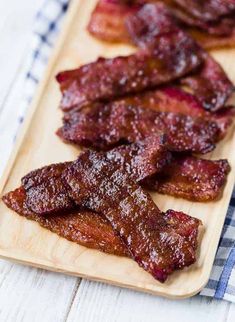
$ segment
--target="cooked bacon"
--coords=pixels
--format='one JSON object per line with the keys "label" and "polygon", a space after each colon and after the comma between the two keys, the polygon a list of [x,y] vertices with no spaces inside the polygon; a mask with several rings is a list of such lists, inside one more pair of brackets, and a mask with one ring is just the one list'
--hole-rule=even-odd
{"label": "cooked bacon", "polygon": [[[51,231],[68,240],[89,248],[95,249],[110,254],[130,257],[130,254],[118,235],[116,235],[108,221],[102,216],[94,212],[87,210],[79,210],[69,213],[52,215],[45,217],[32,212],[28,207],[26,203],[26,194],[24,188],[21,187],[3,196],[4,203],[11,209],[20,215],[30,220],[35,221],[43,227]],[[196,249],[197,243],[198,220],[179,212],[168,211],[163,215],[167,225],[172,227],[177,234],[181,235],[184,239],[191,240],[192,248]],[[187,233],[191,230],[191,234]]]}
{"label": "cooked bacon", "polygon": [[221,16],[229,15],[235,12],[235,0],[209,0],[205,1],[185,0],[173,0],[178,4],[187,12],[193,16],[198,18],[204,21],[214,21],[218,20]]}
{"label": "cooked bacon", "polygon": [[118,57],[110,59],[99,58],[96,62],[91,63],[74,70],[62,72],[57,75],[57,80],[60,84],[60,86],[63,96],[61,104],[61,108],[66,111],[76,107],[81,107],[93,102],[108,100],[127,94],[139,92],[145,89],[151,88],[177,79],[189,73],[200,65],[201,59],[198,54],[199,49],[196,43],[189,37],[185,33],[180,31],[171,33],[159,38],[156,48],[150,50],[142,51],[126,57]]}
{"label": "cooked bacon", "polygon": [[158,112],[138,106],[130,105],[125,99],[106,104],[97,104],[72,113],[67,113],[64,118],[64,125],[56,133],[65,141],[76,144],[81,146],[92,147],[99,150],[106,150],[126,142],[132,143],[145,138],[152,134],[167,133],[167,141],[173,151],[189,151],[197,153],[206,153],[210,151],[215,147],[214,143],[219,139],[219,129],[215,122],[211,122],[200,118],[193,118],[182,114]]}
{"label": "cooked bacon", "polygon": [[[143,4],[153,2],[161,3],[158,1],[151,0],[135,1],[102,0],[101,0],[100,0],[92,14],[88,29],[92,34],[94,36],[100,39],[113,42],[123,42],[132,43],[126,27],[126,19],[129,19],[129,16],[137,11]],[[179,24],[195,38],[202,46],[204,48],[208,49],[216,47],[230,46],[234,46],[235,42],[235,34],[234,17],[230,16],[220,17],[219,20],[213,21],[203,21],[191,15],[178,5],[172,0],[165,0],[164,2],[172,11]],[[138,25],[139,30],[142,30],[141,25]]]}
{"label": "cooked bacon", "polygon": [[[108,160],[100,153],[88,151],[64,171],[63,177],[69,188],[70,197],[78,204],[103,214],[110,223],[115,232],[118,234],[135,261],[155,278],[163,283],[174,270],[193,264],[195,260],[195,246],[188,237],[192,235],[192,227],[186,232],[183,230],[187,237],[185,238],[177,234],[174,228],[166,224],[164,217],[149,195],[142,190],[140,186],[131,181],[127,172],[120,170],[118,163],[113,163]],[[197,230],[193,229],[193,233],[197,235]],[[167,212],[171,215],[171,209]]]}
{"label": "cooked bacon", "polygon": [[28,174],[22,178],[22,184],[26,192],[26,202],[29,209],[36,213],[43,215],[54,213],[60,213],[64,211],[70,211],[74,209],[74,203],[69,196],[67,192],[61,179],[62,172],[66,169],[70,162],[63,162],[65,163],[53,164],[33,171]]}
{"label": "cooked bacon", "polygon": [[202,54],[204,59],[204,63],[200,70],[200,72],[192,76],[187,77],[182,79],[182,83],[187,85],[191,88],[198,99],[206,110],[217,111],[225,105],[227,101],[230,97],[234,90],[234,86],[228,78],[226,74],[222,68],[209,54],[204,51]]}
{"label": "cooked bacon", "polygon": [[193,38],[194,38],[200,43],[203,48],[208,49],[226,47],[233,47],[235,44],[235,27],[231,29],[231,31],[230,35],[225,36],[221,36],[211,35],[207,33],[200,30],[198,30],[195,28],[190,29],[189,31]]}
{"label": "cooked bacon", "polygon": [[[152,135],[144,140],[127,146],[121,146],[106,153],[106,158],[112,162],[118,163],[120,168],[128,172],[130,178],[136,182],[140,182],[144,186],[157,191],[164,192],[160,189],[164,182],[164,187],[171,187],[170,191],[165,190],[165,194],[172,194],[176,197],[184,197],[191,200],[201,201],[204,200],[212,200],[219,197],[224,186],[229,168],[227,161],[210,161],[198,159],[194,157],[175,157],[172,165],[166,166],[171,162],[172,158],[171,153],[167,151],[164,137]],[[61,178],[63,171],[73,162],[64,162],[66,163],[54,164],[32,171],[22,178],[22,185],[26,193],[25,200],[28,209],[32,212],[42,216],[60,214],[67,214],[76,210],[75,204],[69,196]],[[184,167],[185,163],[190,163],[190,171],[188,171],[189,167]],[[197,188],[197,193],[193,194],[188,193],[195,190]],[[214,189],[213,193],[208,193],[208,189]],[[205,172],[202,178],[201,167]],[[196,188],[191,185],[196,183]],[[159,180],[160,185],[158,186],[158,176]],[[213,178],[218,177],[217,181]],[[162,173],[157,176],[156,173]],[[214,171],[207,171],[211,169]]]}
{"label": "cooked bacon", "polygon": [[[74,202],[69,196],[65,188],[61,178],[63,172],[72,162],[64,162],[66,163],[53,164],[31,172],[22,178],[22,184],[26,192],[26,201],[28,208],[35,213],[42,215],[61,213],[71,211],[75,208]],[[171,154],[168,150],[163,136],[152,135],[144,140],[128,146],[122,146],[107,152],[106,157],[113,162],[118,162],[120,168],[123,169],[129,173],[130,178],[137,182],[142,180],[147,177],[157,173],[162,170],[165,165],[171,160]]]}
{"label": "cooked bacon", "polygon": [[126,30],[125,24],[124,23],[125,17],[134,12],[138,9],[138,6],[134,6],[129,3],[125,2],[121,3],[117,0],[99,0],[91,16],[90,21],[87,28],[90,33],[94,36],[98,38],[106,41],[117,42],[129,42],[129,36]]}
{"label": "cooked bacon", "polygon": [[203,202],[215,200],[221,196],[230,168],[229,164],[227,160],[220,160],[216,161],[201,159],[191,156],[175,155],[173,161],[162,170],[161,173],[153,176],[144,180],[142,184],[146,187],[157,192],[194,201],[198,201]]}
{"label": "cooked bacon", "polygon": [[230,106],[213,113],[205,110],[202,105],[195,96],[185,91],[178,87],[172,86],[166,86],[159,89],[148,91],[125,98],[126,104],[134,106],[140,106],[148,109],[152,109],[159,112],[171,112],[184,114],[193,117],[200,117],[205,119],[209,121],[215,121],[220,130],[219,136],[221,140],[226,134],[229,128],[232,124],[235,113],[235,108]]}
{"label": "cooked bacon", "polygon": [[[182,79],[182,83],[188,85],[205,109],[215,111],[223,107],[234,90],[234,86],[233,85],[220,65],[207,53],[201,49],[201,56],[203,59],[203,64],[197,72],[190,76]],[[173,16],[171,11],[162,3],[157,3],[155,4],[149,4],[145,5],[136,13],[130,16],[127,20],[127,26],[132,39],[139,47],[150,48],[153,46],[157,46],[159,35],[164,36],[164,32],[171,32],[177,30],[179,27]]]}
{"label": "cooked bacon", "polygon": [[94,212],[87,210],[82,210],[78,209],[64,213],[57,212],[55,215],[46,216],[42,216],[29,209],[26,200],[27,196],[24,187],[21,187],[9,193],[2,197],[5,204],[11,209],[20,215],[37,222],[43,227],[57,234],[62,237],[86,247],[96,249],[111,254],[122,256],[127,256],[129,255],[128,251],[118,236],[114,232],[111,226],[104,217]]}
{"label": "cooked bacon", "polygon": [[175,32],[179,32],[179,27],[176,20],[167,6],[163,3],[159,2],[155,4],[146,4],[140,9],[126,17],[125,22],[128,33],[132,42],[139,47],[145,48],[158,45],[159,36],[163,36],[168,33]]}
{"label": "cooked bacon", "polygon": [[180,8],[173,8],[173,13],[176,18],[178,18],[178,22],[185,30],[190,31],[190,28],[197,30],[198,29],[204,31],[207,35],[222,36],[230,36],[234,27],[234,22],[235,16],[224,17],[218,21],[214,22],[206,22],[196,18],[179,9]]}
{"label": "cooked bacon", "polygon": [[166,137],[163,135],[154,135],[154,134],[147,137],[143,140],[129,145],[125,145],[117,147],[111,150],[106,152],[106,158],[112,162],[118,163],[120,169],[122,169],[128,173],[130,178],[136,182],[140,182],[147,177],[148,177],[160,172],[171,160],[172,156],[168,149]]}

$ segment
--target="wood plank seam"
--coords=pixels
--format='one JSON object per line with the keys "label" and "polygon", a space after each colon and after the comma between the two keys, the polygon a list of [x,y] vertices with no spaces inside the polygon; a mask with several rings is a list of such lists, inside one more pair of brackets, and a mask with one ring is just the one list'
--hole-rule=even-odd
{"label": "wood plank seam", "polygon": [[78,290],[82,280],[81,278],[77,278],[76,284],[75,285],[73,294],[71,298],[71,300],[68,306],[66,314],[64,320],[64,322],[67,322],[69,317],[69,315],[71,311],[71,309],[73,305],[75,299],[78,292]]}

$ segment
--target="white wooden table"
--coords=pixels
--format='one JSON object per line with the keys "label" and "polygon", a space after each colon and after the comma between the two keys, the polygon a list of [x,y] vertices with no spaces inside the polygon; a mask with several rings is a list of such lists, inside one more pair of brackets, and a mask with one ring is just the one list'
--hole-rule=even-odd
{"label": "white wooden table", "polygon": [[[132,322],[166,322],[211,322],[235,322],[235,305],[224,301],[218,301],[198,296],[187,300],[173,301],[102,284],[33,268],[23,266],[0,260],[0,322],[17,322],[21,321],[28,322],[70,322],[74,321],[79,322]],[[2,173],[11,149],[12,136],[17,126],[17,121],[14,111],[18,108],[24,85],[23,78],[24,66],[31,33],[34,16],[43,0],[0,0],[0,69],[1,73],[0,82],[0,173]]]}

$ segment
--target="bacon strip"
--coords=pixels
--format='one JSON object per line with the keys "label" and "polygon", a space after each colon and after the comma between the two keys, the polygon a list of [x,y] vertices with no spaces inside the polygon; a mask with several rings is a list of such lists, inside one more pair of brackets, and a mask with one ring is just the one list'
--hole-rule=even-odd
{"label": "bacon strip", "polygon": [[[129,18],[130,14],[137,12],[137,8],[140,8],[144,3],[155,2],[160,3],[160,1],[148,0],[138,1],[132,1],[128,2],[115,0],[100,0],[92,14],[88,29],[92,34],[94,36],[100,39],[113,42],[123,42],[132,43],[126,28],[126,19]],[[221,19],[215,22],[206,22],[192,16],[184,10],[172,0],[165,0],[164,2],[173,12],[174,16],[178,19],[178,23],[198,41],[202,47],[208,49],[216,47],[231,46],[235,45],[235,35],[234,18],[230,16]],[[141,28],[141,24],[137,27]]]}
{"label": "bacon strip", "polygon": [[57,213],[61,213],[71,211],[76,207],[73,201],[69,196],[65,188],[61,178],[62,173],[72,162],[65,162],[63,163],[53,164],[33,171],[28,174],[22,178],[22,184],[26,192],[26,201],[28,208],[35,213],[43,215],[53,214]]}
{"label": "bacon strip", "polygon": [[130,36],[130,40],[136,45],[141,48],[147,48],[158,45],[159,37],[160,36],[162,37],[168,33],[175,32],[179,32],[178,21],[174,17],[172,13],[167,6],[163,3],[158,2],[155,4],[151,3],[143,6],[138,10],[132,14],[125,18],[125,23],[127,31]]}
{"label": "bacon strip", "polygon": [[231,29],[231,33],[229,35],[225,36],[221,36],[211,35],[198,29],[194,28],[190,29],[189,31],[193,38],[194,38],[200,43],[203,48],[208,49],[218,48],[225,47],[233,47],[235,44],[235,27]]}
{"label": "bacon strip", "polygon": [[65,115],[63,127],[56,132],[64,141],[84,146],[91,147],[102,150],[106,150],[126,142],[132,143],[147,137],[152,134],[167,133],[167,137],[168,143],[173,151],[189,151],[197,153],[206,153],[210,151],[215,147],[214,143],[219,139],[219,129],[216,123],[205,120],[201,118],[193,118],[189,116],[173,113],[156,112],[139,106],[132,106],[125,99],[106,104],[97,104],[91,107]]}
{"label": "bacon strip", "polygon": [[[74,202],[69,196],[65,188],[61,178],[63,172],[72,162],[64,162],[66,163],[53,164],[31,172],[22,178],[22,184],[26,192],[26,202],[29,209],[38,214],[45,215],[71,211],[75,208]],[[106,153],[106,156],[110,161],[118,163],[120,168],[128,172],[130,177],[137,183],[147,177],[155,174],[162,170],[165,165],[171,160],[171,154],[167,149],[164,137],[152,135],[144,140],[128,146],[121,146]]]}
{"label": "bacon strip", "polygon": [[[118,42],[129,42],[129,36],[126,30],[124,22],[125,18],[130,14],[135,12],[140,6],[129,5],[128,3],[121,3],[120,1],[110,0],[99,0],[93,12],[92,13],[90,21],[87,27],[88,31],[94,36],[105,41]],[[112,19],[109,18],[112,17]]]}
{"label": "bacon strip", "polygon": [[230,167],[227,160],[222,160],[214,161],[201,159],[190,156],[175,155],[173,161],[168,165],[158,174],[144,180],[142,184],[146,187],[157,192],[181,198],[187,199],[191,201],[197,201],[204,202],[218,199],[221,195],[226,181],[227,175],[230,171]]}
{"label": "bacon strip", "polygon": [[99,58],[96,62],[88,64],[74,70],[62,72],[57,75],[57,80],[60,84],[60,86],[63,96],[61,104],[61,108],[66,111],[70,110],[75,107],[81,107],[93,102],[113,99],[127,94],[134,93],[166,83],[181,77],[189,73],[200,65],[201,59],[198,54],[199,49],[195,42],[182,31],[170,33],[158,39],[157,46],[150,51],[142,51],[126,57],[118,57],[110,59]]}
{"label": "bacon strip", "polygon": [[228,78],[226,74],[222,68],[209,54],[204,51],[202,54],[204,58],[204,63],[199,73],[182,79],[182,84],[187,84],[193,91],[196,96],[206,110],[214,111],[218,110],[224,106],[231,95],[234,91],[234,86]]}
{"label": "bacon strip", "polygon": [[[160,211],[154,203],[149,195],[144,192],[139,186],[130,180],[127,172],[120,170],[118,164],[108,161],[103,154],[88,151],[64,171],[63,177],[69,188],[70,195],[76,203],[103,214],[110,223],[115,232],[118,234],[133,258],[137,263],[159,281],[164,282],[171,273],[175,270],[192,264],[195,260],[195,247],[191,245],[190,241],[177,234],[173,228],[167,225]],[[191,228],[187,234],[192,235]],[[167,212],[171,215],[171,209]]]}
{"label": "bacon strip", "polygon": [[[71,213],[51,215],[52,216],[44,217],[32,212],[28,207],[26,201],[26,194],[24,188],[21,187],[3,196],[4,203],[11,209],[20,215],[30,220],[35,221],[43,227],[51,231],[68,240],[89,248],[95,249],[110,254],[131,257],[127,249],[119,237],[114,232],[111,225],[109,223],[104,217],[94,212],[86,210],[77,210]],[[197,244],[197,233],[199,224],[198,220],[179,212],[170,211],[163,215],[167,225],[175,229],[175,232],[190,242],[192,248],[196,250]]]}
{"label": "bacon strip", "polygon": [[[203,63],[200,69],[194,74],[182,79],[182,83],[188,85],[204,108],[207,110],[215,111],[223,107],[234,90],[234,86],[233,85],[220,65],[207,53],[201,49],[201,56],[203,59]],[[164,32],[175,32],[179,27],[171,11],[162,3],[157,3],[155,4],[149,4],[145,5],[136,13],[130,16],[127,20],[127,27],[130,34],[131,38],[137,46],[144,48],[150,48],[153,46],[157,46],[159,35],[164,36]]]}
{"label": "bacon strip", "polygon": [[77,209],[73,211],[62,213],[58,212],[54,215],[46,216],[42,216],[30,210],[27,204],[27,196],[24,187],[21,187],[9,193],[2,197],[5,204],[11,209],[20,215],[28,219],[33,220],[40,224],[43,227],[57,234],[62,237],[86,247],[95,249],[111,254],[122,256],[129,256],[128,251],[119,238],[114,232],[111,226],[104,217],[94,212],[87,210],[81,210]]}
{"label": "bacon strip", "polygon": [[[167,151],[163,137],[152,136],[140,142],[127,146],[122,146],[107,152],[106,156],[109,161],[118,163],[120,168],[128,172],[130,178],[144,186],[156,191],[197,201],[205,201],[217,199],[221,194],[229,171],[229,166],[227,160],[212,161],[204,160],[193,157],[183,156],[174,157],[172,165],[168,165],[172,159],[171,153]],[[31,212],[44,216],[46,215],[65,214],[75,210],[77,208],[68,194],[61,177],[63,172],[73,162],[64,162],[66,163],[54,164],[33,171],[22,178],[22,184],[26,193],[26,203]]]}
{"label": "bacon strip", "polygon": [[148,91],[125,98],[126,104],[134,106],[140,106],[147,109],[151,109],[160,112],[168,112],[179,113],[193,117],[200,117],[205,119],[209,121],[215,121],[220,130],[219,138],[222,139],[226,134],[229,128],[232,124],[235,113],[235,109],[232,107],[227,107],[216,112],[212,113],[204,109],[202,105],[195,96],[185,91],[178,87],[172,86],[167,86],[156,90]]}
{"label": "bacon strip", "polygon": [[209,0],[205,1],[185,0],[173,0],[177,3],[187,12],[193,16],[194,16],[204,21],[213,21],[217,20],[222,16],[228,15],[235,12],[235,1],[233,0]]}

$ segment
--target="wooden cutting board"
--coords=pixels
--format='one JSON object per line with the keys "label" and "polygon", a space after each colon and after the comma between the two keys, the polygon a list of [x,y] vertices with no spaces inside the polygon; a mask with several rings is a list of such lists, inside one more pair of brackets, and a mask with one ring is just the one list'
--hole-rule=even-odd
{"label": "wooden cutting board", "polygon": [[[183,298],[191,296],[199,292],[207,282],[209,277],[222,228],[232,191],[235,177],[235,133],[231,130],[225,139],[217,146],[216,150],[205,157],[214,159],[228,158],[232,168],[223,196],[219,201],[207,203],[194,203],[172,197],[152,194],[155,201],[162,211],[170,208],[183,211],[202,220],[204,228],[201,234],[197,262],[188,269],[174,273],[165,284],[161,284],[155,280],[132,260],[106,254],[83,247],[59,237],[55,234],[42,228],[37,223],[24,219],[9,209],[0,201],[0,256],[22,263],[92,279],[172,298]],[[54,133],[61,124],[61,118],[62,114],[58,108],[60,97],[60,93],[54,77],[57,72],[69,68],[74,68],[82,64],[93,61],[99,56],[112,57],[122,54],[127,55],[135,49],[125,45],[113,45],[96,40],[87,33],[86,28],[91,12],[97,0],[73,0],[70,7],[59,42],[50,63],[37,95],[30,109],[12,156],[5,171],[0,183],[1,195],[19,186],[21,177],[31,170],[52,163],[76,159],[79,152],[76,148],[62,143]],[[222,64],[231,79],[235,82],[235,49],[227,49],[213,52],[214,57]]]}

